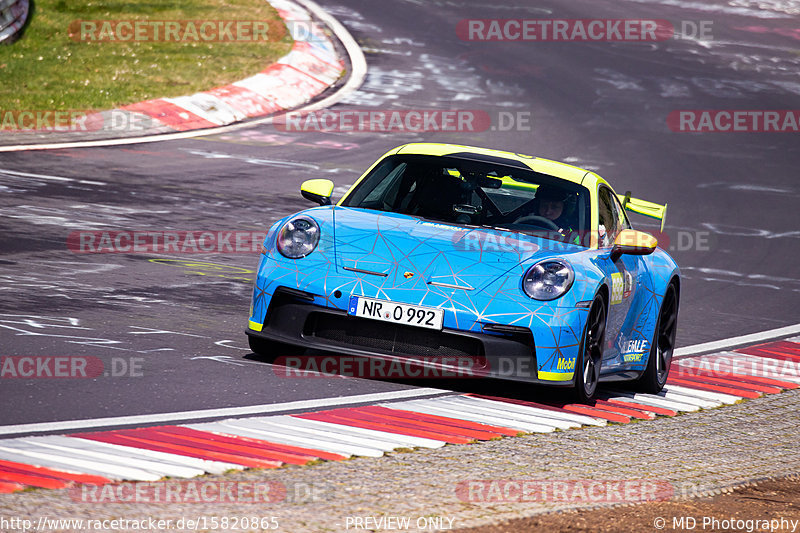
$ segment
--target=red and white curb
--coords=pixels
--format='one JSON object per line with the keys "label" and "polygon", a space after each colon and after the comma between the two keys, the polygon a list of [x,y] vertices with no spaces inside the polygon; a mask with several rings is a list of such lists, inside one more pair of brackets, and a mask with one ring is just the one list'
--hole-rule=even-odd
{"label": "red and white curb", "polygon": [[[286,25],[295,40],[291,52],[258,74],[231,84],[191,95],[174,98],[160,98],[90,115],[85,122],[86,128],[110,132],[118,138],[0,146],[0,152],[113,146],[184,139],[205,135],[219,134],[272,122],[274,115],[290,109],[301,112],[325,109],[354,93],[364,82],[367,72],[367,64],[362,50],[344,26],[312,0],[269,0],[283,19],[297,23]],[[309,103],[332,85],[344,73],[344,62],[337,54],[334,46],[323,28],[313,20],[321,21],[344,47],[350,64],[347,80],[332,93]]]}
{"label": "red and white curb", "polygon": [[[114,121],[126,127],[131,124],[146,124],[161,132],[173,132],[209,128],[233,123],[249,118],[264,116],[303,105],[332,85],[343,72],[344,62],[338,58],[333,44],[319,25],[315,23],[307,10],[289,0],[269,0],[284,21],[291,21],[287,25],[295,41],[291,52],[257,74],[229,85],[190,95],[173,98],[160,98],[125,106],[110,112],[102,112],[95,118],[105,125],[110,117],[115,117]],[[120,113],[133,115],[121,120]],[[113,132],[115,124],[109,129]]]}
{"label": "red and white curb", "polygon": [[219,474],[231,469],[274,468],[287,464],[304,464],[314,460],[341,460],[354,456],[378,457],[397,448],[439,448],[447,444],[464,444],[526,433],[546,433],[588,426],[605,426],[610,422],[626,424],[633,419],[646,420],[716,407],[800,387],[800,337],[674,361],[666,387],[659,395],[614,391],[588,405],[541,403],[471,394],[459,394],[311,411],[295,414],[226,419],[222,421],[69,434],[65,436],[28,437],[0,440],[0,492],[14,492],[29,487],[62,488],[78,484],[100,485],[117,481],[155,481],[165,477],[188,478],[208,473]]}

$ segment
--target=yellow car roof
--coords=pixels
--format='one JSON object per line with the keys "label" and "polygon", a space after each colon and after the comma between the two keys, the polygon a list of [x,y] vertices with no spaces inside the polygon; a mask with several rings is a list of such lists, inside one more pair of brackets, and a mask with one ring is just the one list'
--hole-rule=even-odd
{"label": "yellow car roof", "polygon": [[606,183],[603,179],[594,173],[575,166],[560,162],[523,154],[478,147],[452,144],[434,143],[410,143],[397,148],[389,154],[410,154],[442,156],[467,153],[479,155],[509,159],[523,164],[537,172],[549,175],[576,183],[592,188],[599,182]]}

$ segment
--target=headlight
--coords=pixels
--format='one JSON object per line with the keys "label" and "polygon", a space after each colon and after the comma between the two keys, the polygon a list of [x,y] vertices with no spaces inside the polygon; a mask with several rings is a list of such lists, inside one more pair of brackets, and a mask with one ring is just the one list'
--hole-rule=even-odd
{"label": "headlight", "polygon": [[289,221],[282,227],[278,233],[276,244],[278,249],[281,254],[288,258],[295,259],[302,258],[313,252],[319,241],[320,231],[319,227],[315,221],[309,217],[303,216],[299,216]]}
{"label": "headlight", "polygon": [[566,293],[570,288],[574,280],[574,272],[571,266],[567,262],[560,260],[547,259],[535,264],[528,269],[523,279],[523,289],[528,296],[534,299],[546,301],[555,299]]}

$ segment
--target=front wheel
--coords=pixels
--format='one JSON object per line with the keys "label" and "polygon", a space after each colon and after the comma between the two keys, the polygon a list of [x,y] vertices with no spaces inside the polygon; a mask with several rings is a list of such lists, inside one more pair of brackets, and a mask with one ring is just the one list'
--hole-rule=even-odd
{"label": "front wheel", "polygon": [[659,393],[666,383],[669,373],[674,350],[677,327],[678,297],[676,286],[671,283],[668,287],[662,302],[654,336],[645,372],[636,382],[636,389],[643,392],[652,393]]}
{"label": "front wheel", "polygon": [[606,323],[606,306],[601,296],[594,300],[590,310],[581,344],[573,382],[575,396],[578,402],[587,403],[594,398],[598,385],[605,339]]}

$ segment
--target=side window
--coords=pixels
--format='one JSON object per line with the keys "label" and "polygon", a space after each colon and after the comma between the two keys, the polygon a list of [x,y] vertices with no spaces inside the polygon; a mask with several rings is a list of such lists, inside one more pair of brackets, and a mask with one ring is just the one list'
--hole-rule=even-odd
{"label": "side window", "polygon": [[[358,206],[368,198],[370,202],[377,202],[385,190],[381,185],[383,181],[392,171],[396,170],[398,165],[396,161],[391,158],[388,158],[377,167],[359,184],[357,188],[348,195],[344,200],[343,206]],[[380,189],[377,193],[371,194],[376,187]],[[402,167],[405,168],[406,164],[401,164]],[[389,179],[386,186],[392,181]]]}
{"label": "side window", "polygon": [[372,205],[382,202],[388,206],[392,206],[396,198],[398,185],[399,186],[400,178],[403,174],[407,166],[404,162],[392,170],[361,202]]}
{"label": "side window", "polygon": [[612,245],[617,234],[621,228],[619,225],[619,212],[614,203],[613,196],[608,188],[601,186],[599,190],[599,199],[598,206],[600,247],[607,247]]}
{"label": "side window", "polygon": [[612,200],[612,204],[614,211],[616,215],[618,231],[620,231],[623,229],[633,229],[622,206],[617,196],[612,193],[609,194]]}

